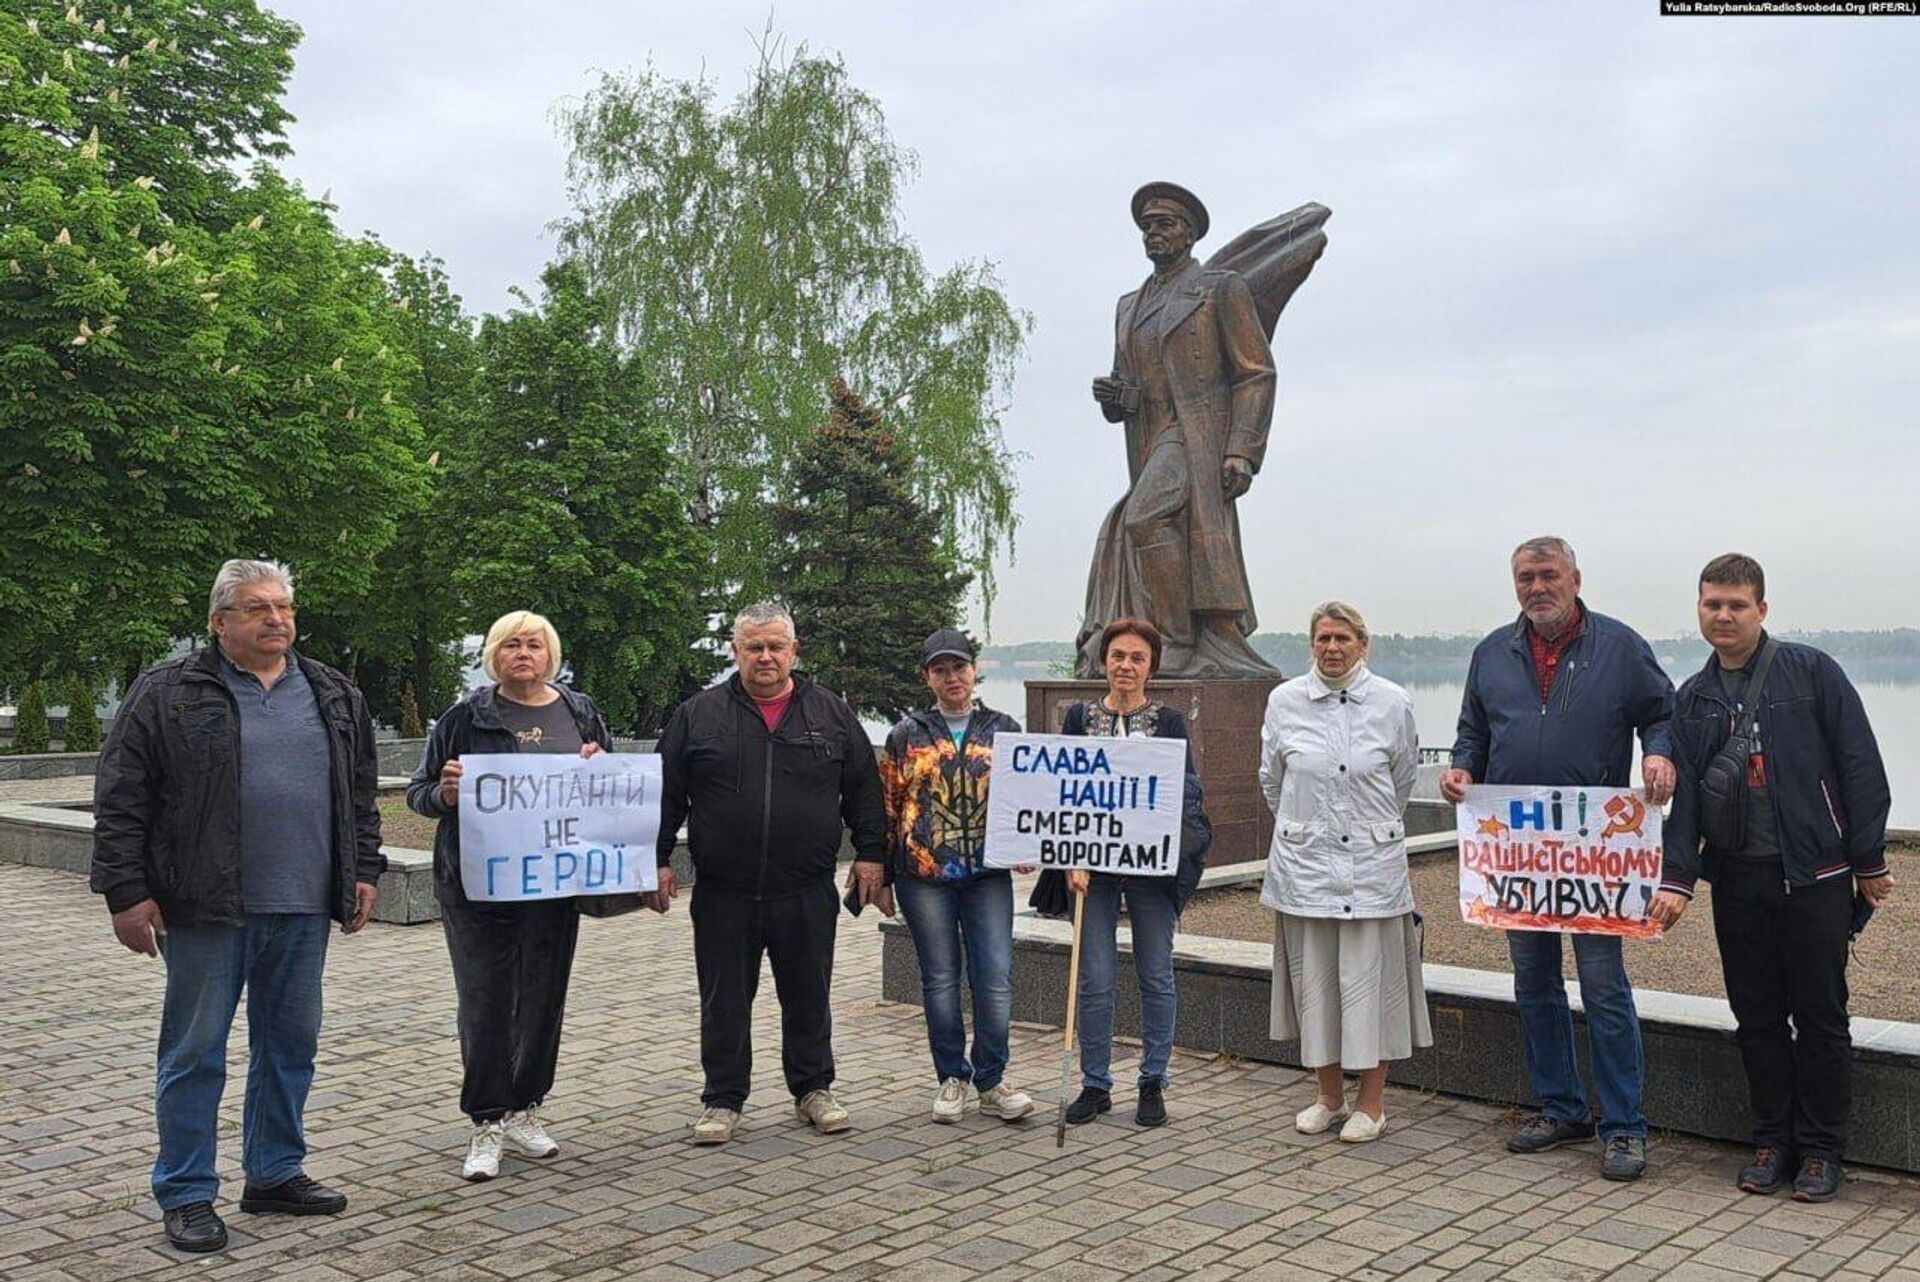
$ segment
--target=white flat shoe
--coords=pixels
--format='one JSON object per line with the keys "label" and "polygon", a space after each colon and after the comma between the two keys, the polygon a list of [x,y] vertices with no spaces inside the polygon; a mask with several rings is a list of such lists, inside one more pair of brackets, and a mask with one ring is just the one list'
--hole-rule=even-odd
{"label": "white flat shoe", "polygon": [[1304,1134],[1321,1134],[1331,1128],[1334,1123],[1346,1114],[1344,1100],[1340,1109],[1329,1109],[1317,1100],[1310,1107],[1297,1114],[1295,1121],[1296,1130]]}
{"label": "white flat shoe", "polygon": [[1359,1143],[1372,1141],[1378,1139],[1385,1129],[1384,1111],[1378,1120],[1356,1109],[1349,1116],[1338,1137],[1340,1141],[1350,1143]]}

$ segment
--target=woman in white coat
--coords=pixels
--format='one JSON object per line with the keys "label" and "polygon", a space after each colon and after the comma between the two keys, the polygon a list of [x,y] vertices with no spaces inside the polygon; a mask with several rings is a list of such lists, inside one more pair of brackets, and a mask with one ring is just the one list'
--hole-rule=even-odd
{"label": "woman in white coat", "polygon": [[[1317,1070],[1318,1099],[1295,1118],[1298,1131],[1322,1133],[1345,1115],[1339,1139],[1357,1143],[1376,1139],[1384,1129],[1383,1093],[1388,1063],[1433,1044],[1421,973],[1419,934],[1407,864],[1404,814],[1417,774],[1418,745],[1411,698],[1403,688],[1367,670],[1368,629],[1357,609],[1337,600],[1316,608],[1309,623],[1314,670],[1277,687],[1269,697],[1262,733],[1261,786],[1276,821],[1261,901],[1276,912],[1271,1035],[1277,1041],[1299,1039],[1302,1064]],[[1349,1112],[1345,1094],[1345,1073],[1358,1073],[1360,1089]]]}

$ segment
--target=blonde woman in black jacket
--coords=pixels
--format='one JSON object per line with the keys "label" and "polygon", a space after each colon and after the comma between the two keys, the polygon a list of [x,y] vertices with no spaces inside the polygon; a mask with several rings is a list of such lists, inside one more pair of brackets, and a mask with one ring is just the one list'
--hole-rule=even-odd
{"label": "blonde woman in black jacket", "polygon": [[488,631],[482,653],[483,670],[497,683],[473,693],[440,716],[406,794],[411,810],[439,821],[435,839],[435,884],[457,991],[463,1079],[460,1107],[474,1123],[462,1177],[479,1182],[498,1176],[503,1148],[535,1159],[556,1156],[559,1147],[547,1131],[539,1109],[554,1084],[564,1009],[579,927],[579,903],[573,897],[510,903],[470,901],[461,883],[458,792],[464,755],[515,752],[591,755],[612,747],[605,720],[590,698],[553,683],[562,661],[561,644],[553,625],[540,615],[518,610],[500,617]]}

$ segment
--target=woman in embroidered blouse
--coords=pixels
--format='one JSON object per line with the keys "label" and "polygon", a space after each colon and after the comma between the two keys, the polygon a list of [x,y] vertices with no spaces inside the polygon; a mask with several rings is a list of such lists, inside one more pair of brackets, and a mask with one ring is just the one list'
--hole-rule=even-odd
{"label": "woman in embroidered blouse", "polygon": [[[1111,1036],[1117,969],[1116,930],[1124,898],[1132,939],[1132,954],[1141,994],[1141,1054],[1136,1123],[1156,1127],[1167,1121],[1164,1097],[1177,1011],[1172,947],[1179,914],[1198,883],[1211,833],[1188,749],[1180,865],[1174,877],[1072,871],[1065,875],[1071,893],[1085,895],[1078,1009],[1083,1090],[1065,1112],[1069,1123],[1082,1124],[1111,1109]],[[1145,620],[1122,618],[1108,625],[1100,643],[1109,692],[1100,700],[1074,704],[1066,711],[1062,734],[1188,739],[1188,725],[1180,711],[1149,699],[1146,686],[1159,664],[1163,643],[1157,628]]]}
{"label": "woman in embroidered blouse", "polygon": [[[1418,745],[1411,698],[1404,689],[1367,669],[1368,628],[1356,608],[1336,600],[1316,608],[1309,623],[1314,669],[1277,687],[1270,695],[1262,731],[1261,787],[1276,820],[1261,902],[1276,912],[1271,1027],[1274,1040],[1300,1040],[1300,1062],[1318,1073],[1318,1099],[1295,1118],[1299,1132],[1321,1134],[1346,1115],[1339,1139],[1352,1143],[1376,1139],[1384,1128],[1383,1093],[1388,1063],[1433,1043],[1421,975],[1420,942],[1406,858],[1404,812],[1417,775]],[[1359,1073],[1359,1093],[1348,1112],[1344,1076]]]}

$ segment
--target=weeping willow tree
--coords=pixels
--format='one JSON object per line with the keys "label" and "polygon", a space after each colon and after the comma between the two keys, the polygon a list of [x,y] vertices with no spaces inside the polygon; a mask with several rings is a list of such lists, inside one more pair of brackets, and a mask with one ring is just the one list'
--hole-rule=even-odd
{"label": "weeping willow tree", "polygon": [[842,62],[796,49],[789,57],[769,38],[742,94],[723,106],[710,81],[667,79],[651,69],[605,76],[577,107],[561,112],[573,213],[557,225],[564,247],[616,310],[623,341],[654,380],[661,418],[675,433],[674,462],[694,516],[712,535],[718,596],[751,599],[771,594],[772,510],[790,489],[798,446],[828,413],[825,390],[840,375],[897,431],[917,465],[906,483],[923,506],[939,514],[936,538],[992,599],[993,563],[1016,529],[1014,463],[999,422],[1031,318],[1008,304],[991,264],[971,261],[933,272],[901,225],[900,196],[916,160],[890,138],[879,102],[853,85]]}

